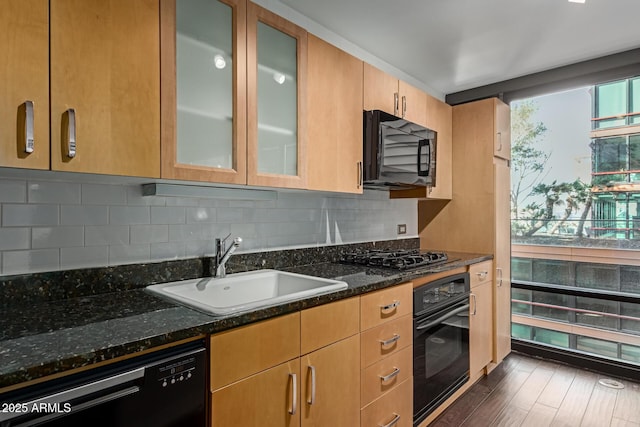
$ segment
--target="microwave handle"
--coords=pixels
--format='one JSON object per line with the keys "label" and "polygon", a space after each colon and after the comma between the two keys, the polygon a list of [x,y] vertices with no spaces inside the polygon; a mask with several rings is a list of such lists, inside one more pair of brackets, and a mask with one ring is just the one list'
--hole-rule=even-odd
{"label": "microwave handle", "polygon": [[[430,147],[429,140],[425,139],[418,140],[417,164],[418,166],[418,176],[429,176],[430,170],[430,162],[431,152]],[[424,148],[426,148],[427,160],[424,166],[421,162],[422,152]]]}

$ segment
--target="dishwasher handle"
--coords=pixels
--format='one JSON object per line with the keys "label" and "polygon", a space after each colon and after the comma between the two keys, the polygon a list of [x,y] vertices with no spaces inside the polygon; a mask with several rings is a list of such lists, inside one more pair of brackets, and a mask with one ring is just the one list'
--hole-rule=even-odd
{"label": "dishwasher handle", "polygon": [[[35,405],[50,403],[61,403],[87,396],[100,391],[106,390],[113,387],[125,384],[144,377],[145,373],[145,367],[141,367],[136,369],[128,371],[108,377],[76,387],[56,393],[41,397],[26,403],[26,408],[31,408]],[[27,414],[30,412],[20,412],[16,413],[0,413],[0,422],[7,421]],[[139,391],[139,387],[130,387],[129,389],[121,390],[123,392],[128,390],[129,393],[117,395],[114,399],[125,395],[134,393]],[[119,392],[115,392],[114,395]]]}

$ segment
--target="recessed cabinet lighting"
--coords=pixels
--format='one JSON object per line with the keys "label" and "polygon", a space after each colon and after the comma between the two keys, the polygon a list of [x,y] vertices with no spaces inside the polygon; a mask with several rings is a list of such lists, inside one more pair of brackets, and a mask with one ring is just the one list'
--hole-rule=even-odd
{"label": "recessed cabinet lighting", "polygon": [[214,56],[214,64],[217,69],[224,69],[226,65],[226,62],[223,56],[218,54]]}
{"label": "recessed cabinet lighting", "polygon": [[568,0],[569,2],[576,3],[584,4],[587,1],[585,0]]}

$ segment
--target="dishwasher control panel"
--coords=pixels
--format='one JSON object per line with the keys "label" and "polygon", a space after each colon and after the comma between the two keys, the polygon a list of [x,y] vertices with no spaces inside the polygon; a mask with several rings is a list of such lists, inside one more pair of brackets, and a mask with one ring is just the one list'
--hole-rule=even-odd
{"label": "dishwasher control panel", "polygon": [[156,365],[154,367],[157,372],[157,382],[164,388],[189,380],[199,373],[199,367],[195,356],[190,356],[176,360],[172,360],[165,364]]}

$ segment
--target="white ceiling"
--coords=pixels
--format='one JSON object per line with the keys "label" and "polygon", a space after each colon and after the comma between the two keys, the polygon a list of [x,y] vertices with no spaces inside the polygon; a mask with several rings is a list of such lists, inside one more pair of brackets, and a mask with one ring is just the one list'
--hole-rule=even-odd
{"label": "white ceiling", "polygon": [[640,47],[640,30],[638,24],[640,13],[640,0],[586,0],[585,4],[570,3],[566,0],[277,0],[316,22],[334,33],[437,91],[447,94],[635,48]]}

